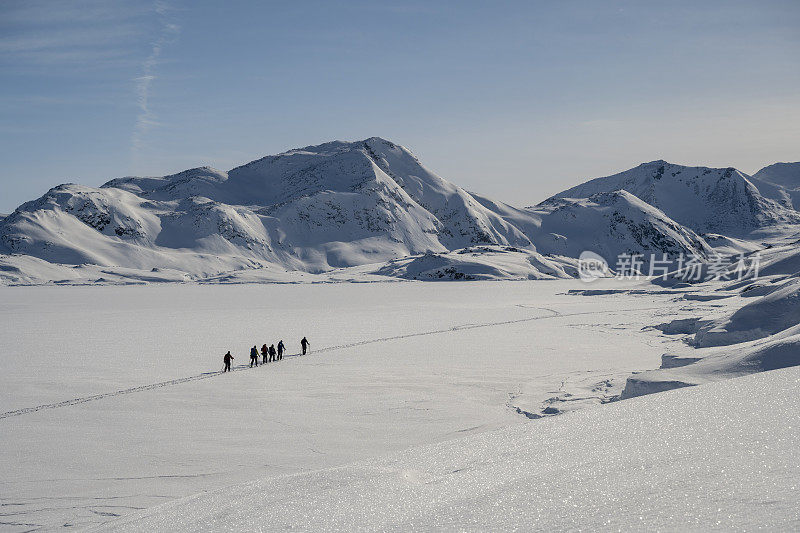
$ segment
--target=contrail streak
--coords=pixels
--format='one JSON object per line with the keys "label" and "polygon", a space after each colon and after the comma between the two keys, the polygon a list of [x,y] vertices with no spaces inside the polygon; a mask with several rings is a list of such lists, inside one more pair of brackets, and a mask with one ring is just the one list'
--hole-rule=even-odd
{"label": "contrail streak", "polygon": [[132,159],[135,165],[139,158],[141,151],[144,146],[146,134],[152,126],[157,124],[157,118],[150,107],[151,87],[156,78],[155,69],[158,64],[163,48],[176,37],[180,30],[179,26],[166,20],[170,8],[165,2],[155,2],[154,9],[159,19],[160,26],[158,38],[154,41],[150,53],[142,64],[142,74],[134,79],[138,106],[139,110],[134,127],[131,144]]}

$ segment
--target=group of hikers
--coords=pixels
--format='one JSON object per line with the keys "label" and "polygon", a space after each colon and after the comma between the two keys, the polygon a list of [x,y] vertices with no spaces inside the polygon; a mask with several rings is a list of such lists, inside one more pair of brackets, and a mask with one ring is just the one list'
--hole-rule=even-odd
{"label": "group of hikers", "polygon": [[[276,347],[275,343],[268,347],[265,343],[261,348],[262,365],[268,363],[282,360],[284,354],[286,350],[283,340],[280,340]],[[253,346],[250,351],[250,367],[258,366],[259,351],[257,346]],[[231,361],[235,358],[229,350],[223,357],[224,367],[223,372],[231,371]],[[306,355],[308,347],[311,343],[304,336],[300,342],[302,350],[302,355]]]}

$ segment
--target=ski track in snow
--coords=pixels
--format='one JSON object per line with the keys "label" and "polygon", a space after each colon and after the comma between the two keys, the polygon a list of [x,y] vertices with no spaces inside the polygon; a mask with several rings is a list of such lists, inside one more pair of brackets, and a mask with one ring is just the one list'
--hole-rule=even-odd
{"label": "ski track in snow", "polygon": [[[476,324],[468,324],[453,326],[448,328],[393,336],[367,340],[325,347],[315,350],[313,354],[318,354],[366,345],[410,338],[483,328],[515,324],[539,320],[603,313],[604,314],[615,314],[660,309],[664,306],[648,307],[610,311],[588,311],[572,313],[561,313],[553,309],[536,307],[520,306],[530,309],[536,309],[554,313],[547,316],[540,316]],[[184,383],[198,381],[214,377],[224,373],[220,371],[214,371],[186,377],[104,393],[66,400],[59,402],[24,408],[0,413],[0,419],[24,415],[46,410],[78,405],[103,399],[178,385]],[[233,367],[232,371],[246,370],[252,368],[245,364]],[[285,355],[287,357],[297,357],[299,353]],[[521,412],[526,416],[531,417],[527,413]]]}

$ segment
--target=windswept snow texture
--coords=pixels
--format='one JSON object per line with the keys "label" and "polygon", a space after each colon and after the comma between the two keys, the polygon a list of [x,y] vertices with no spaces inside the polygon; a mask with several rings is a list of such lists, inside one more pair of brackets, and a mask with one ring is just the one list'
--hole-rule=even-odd
{"label": "windswept snow texture", "polygon": [[557,194],[554,198],[586,198],[598,193],[624,189],[648,204],[663,211],[672,220],[699,233],[719,233],[734,236],[745,235],[755,229],[778,224],[797,224],[800,220],[800,213],[777,201],[764,197],[745,174],[733,168],[717,169],[713,168],[680,166],[661,160],[642,164],[637,167],[611,176],[597,178]]}
{"label": "windswept snow texture", "polygon": [[101,531],[266,531],[289,530],[350,531],[421,531],[714,530],[794,530],[800,520],[800,499],[797,488],[800,470],[796,455],[800,440],[800,395],[796,394],[800,373],[797,367],[614,404],[601,409],[577,412],[565,416],[424,447],[413,448],[396,455],[337,468],[258,481],[203,494],[140,512],[102,527]]}

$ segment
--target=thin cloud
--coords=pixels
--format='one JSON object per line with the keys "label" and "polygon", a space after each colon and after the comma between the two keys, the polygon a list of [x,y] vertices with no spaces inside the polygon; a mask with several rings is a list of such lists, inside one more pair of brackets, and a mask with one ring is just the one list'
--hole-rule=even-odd
{"label": "thin cloud", "polygon": [[138,3],[124,0],[73,0],[69,2],[54,2],[50,0],[12,0],[4,3],[0,25],[6,27],[38,27],[50,25],[62,26],[66,24],[78,24],[82,23],[93,24],[100,22],[115,23],[120,20],[140,17],[150,11]]}
{"label": "thin cloud", "polygon": [[11,2],[0,4],[0,58],[4,63],[20,67],[52,66],[79,67],[92,64],[112,56],[122,58],[129,54],[143,30],[141,8],[126,2],[100,2],[96,0],[78,0],[69,3],[59,4],[38,1],[20,2]]}
{"label": "thin cloud", "polygon": [[155,71],[165,46],[175,40],[181,28],[168,20],[170,9],[169,5],[163,2],[156,2],[153,9],[159,18],[159,35],[153,43],[150,53],[141,66],[141,75],[134,79],[137,104],[139,110],[132,135],[131,148],[132,158],[135,166],[140,158],[141,152],[145,145],[145,141],[148,131],[157,124],[157,118],[150,106],[151,92],[153,83],[157,78]]}

